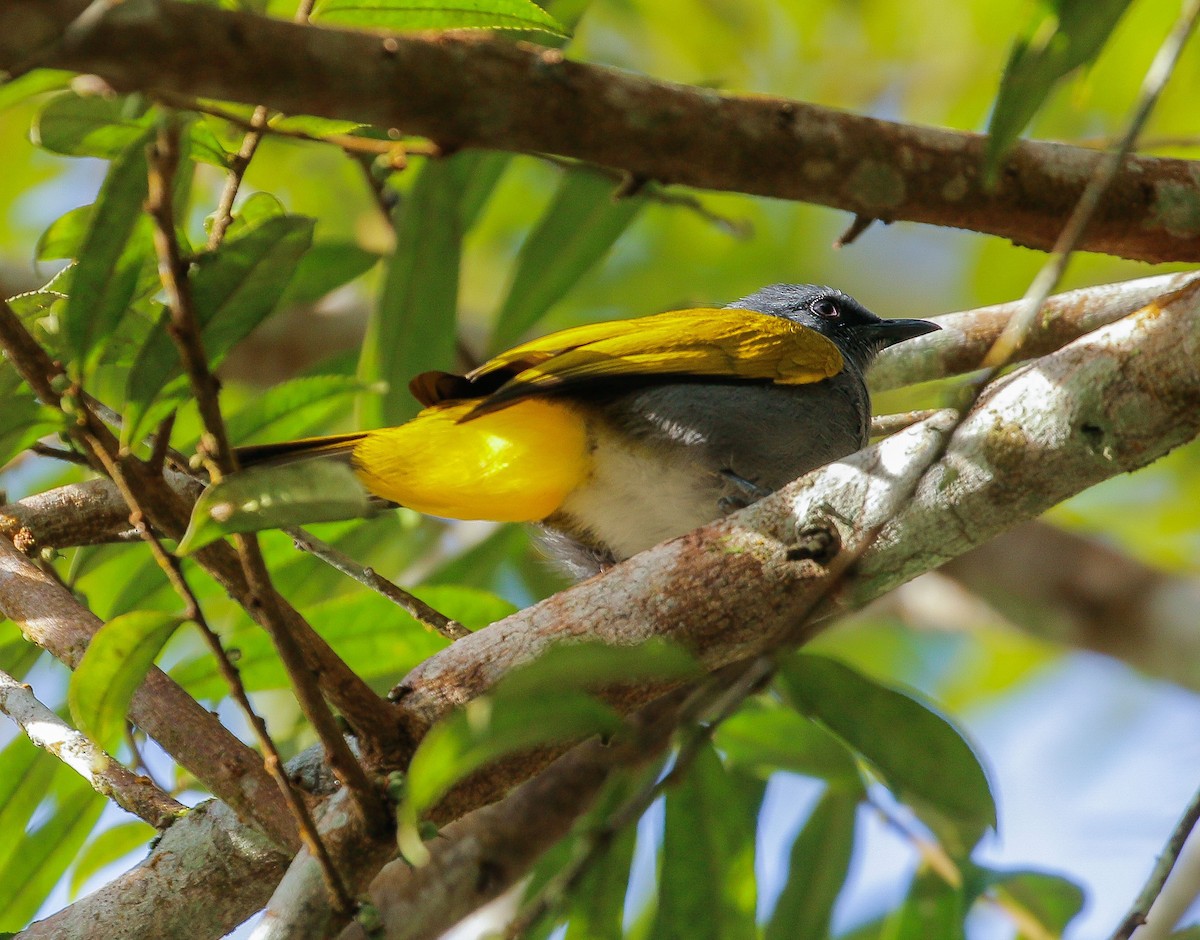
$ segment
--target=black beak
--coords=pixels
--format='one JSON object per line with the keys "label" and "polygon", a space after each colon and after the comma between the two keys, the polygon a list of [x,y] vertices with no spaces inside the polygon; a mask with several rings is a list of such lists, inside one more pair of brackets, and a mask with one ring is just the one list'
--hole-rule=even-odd
{"label": "black beak", "polygon": [[865,330],[872,341],[879,344],[879,348],[884,348],[921,335],[940,330],[940,326],[930,321],[919,319],[889,319],[871,325]]}

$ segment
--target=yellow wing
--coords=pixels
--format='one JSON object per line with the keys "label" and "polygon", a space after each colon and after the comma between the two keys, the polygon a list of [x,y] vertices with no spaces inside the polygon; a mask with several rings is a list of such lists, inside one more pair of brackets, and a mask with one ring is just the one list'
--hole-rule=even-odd
{"label": "yellow wing", "polygon": [[812,383],[836,375],[843,367],[843,357],[834,343],[817,332],[785,319],[738,308],[702,308],[669,312],[630,320],[605,322],[568,329],[522,344],[481,365],[465,377],[474,383],[492,376],[511,376],[481,401],[471,415],[483,413],[534,393],[563,391],[577,385],[639,377],[693,376],[793,384]]}

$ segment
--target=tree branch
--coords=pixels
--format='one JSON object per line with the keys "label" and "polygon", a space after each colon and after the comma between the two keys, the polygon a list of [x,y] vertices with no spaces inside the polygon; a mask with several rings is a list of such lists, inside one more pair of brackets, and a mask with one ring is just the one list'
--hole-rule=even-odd
{"label": "tree branch", "polygon": [[[884,221],[909,220],[994,234],[1031,247],[1049,249],[1103,154],[1088,149],[1044,142],[1021,142],[1006,161],[993,190],[982,179],[984,136],[894,123],[768,96],[736,96],[654,80],[601,66],[566,61],[559,51],[458,34],[386,37],[327,28],[316,28],[172,0],[117,4],[65,38],[63,33],[87,5],[86,0],[10,0],[0,8],[0,67],[16,72],[39,64],[98,74],[118,90],[191,95],[267,106],[276,110],[361,121],[431,138],[447,152],[467,146],[555,154],[613,167],[648,180],[813,202]],[[1200,260],[1200,188],[1189,160],[1128,157],[1080,248],[1150,261]]]}
{"label": "tree branch", "polygon": [[[259,755],[232,735],[216,718],[161,671],[153,667],[132,701],[129,716],[210,791],[233,807],[244,819],[258,825],[275,840],[294,849],[299,844],[294,823]],[[93,634],[101,627],[101,620],[83,607],[58,583],[12,547],[6,539],[0,538],[0,612],[15,622],[29,640],[46,649],[70,667],[76,666]]]}
{"label": "tree branch", "polygon": [[167,831],[147,858],[125,874],[51,916],[30,925],[19,935],[24,940],[93,940],[98,937],[178,937],[207,938],[224,936],[266,902],[289,858],[263,836],[242,826],[228,806],[214,800],[199,805]]}
{"label": "tree branch", "polygon": [[82,776],[99,793],[109,798],[128,812],[135,814],[157,829],[165,829],[187,811],[186,807],[161,790],[149,778],[135,774],[115,760],[37,699],[30,687],[19,682],[6,672],[0,671],[0,710],[17,723],[33,743],[61,760]]}

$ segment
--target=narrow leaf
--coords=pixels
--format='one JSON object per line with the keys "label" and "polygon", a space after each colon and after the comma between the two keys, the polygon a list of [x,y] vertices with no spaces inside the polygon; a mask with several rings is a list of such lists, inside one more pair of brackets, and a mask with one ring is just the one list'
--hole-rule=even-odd
{"label": "narrow leaf", "polygon": [[[311,243],[313,221],[306,217],[271,217],[235,239],[227,239],[218,251],[207,256],[189,280],[204,347],[211,366],[219,365],[227,352],[275,309],[300,260]],[[142,439],[157,413],[150,406],[161,391],[168,404],[177,404],[184,396],[187,384],[180,380],[167,388],[169,382],[182,373],[179,358],[163,322],[159,323],[140,350],[127,382],[122,441],[127,444]]]}
{"label": "narrow leaf", "polygon": [[414,864],[422,862],[426,854],[416,834],[416,820],[462,778],[502,756],[548,743],[577,740],[597,733],[614,733],[623,723],[614,710],[582,691],[653,678],[669,681],[694,675],[697,668],[689,655],[662,642],[615,649],[595,642],[554,647],[537,660],[505,677],[489,694],[474,700],[438,723],[423,739],[410,765],[405,798],[400,810],[402,851]]}
{"label": "narrow leaf", "polygon": [[145,151],[151,132],[147,131],[134,138],[114,160],[99,193],[79,251],[79,260],[73,271],[70,293],[64,313],[64,333],[68,347],[75,355],[74,367],[79,370],[101,340],[110,334],[125,311],[133,295],[141,265],[139,252],[130,257],[125,250],[141,217],[147,190],[147,168]]}
{"label": "narrow leaf", "polygon": [[578,169],[565,174],[551,203],[524,242],[517,259],[512,284],[499,312],[491,343],[493,351],[505,349],[518,340],[589,271],[600,261],[635,218],[645,201],[638,198],[614,199],[615,187],[610,179],[586,169]]}
{"label": "narrow leaf", "polygon": [[841,786],[854,785],[860,781],[860,775],[854,758],[843,744],[821,725],[789,708],[765,706],[752,701],[720,725],[714,738],[716,745],[730,763],[765,777],[778,770],[782,770],[822,779]]}
{"label": "narrow leaf", "polygon": [[666,816],[662,843],[657,912],[650,936],[654,940],[749,940],[756,937],[754,857],[755,821],[764,790],[761,782],[747,790],[745,782],[730,776],[711,747],[701,747],[682,781],[667,791]]}
{"label": "narrow leaf", "polygon": [[577,891],[573,892],[569,910],[569,922],[564,940],[624,940],[623,921],[624,908],[637,836],[637,828],[631,825],[624,828],[615,835],[599,859],[589,867]]}
{"label": "narrow leaf", "polygon": [[229,476],[206,489],[194,506],[188,528],[178,546],[177,554],[187,555],[223,536],[235,533],[359,517],[371,514],[375,508],[369,495],[348,464],[335,460],[313,460],[279,466],[253,467]]}
{"label": "narrow leaf", "polygon": [[948,885],[939,875],[926,871],[914,878],[909,894],[901,906],[890,914],[881,935],[891,940],[965,940],[965,920],[967,912],[963,890]]}
{"label": "narrow leaf", "polygon": [[303,256],[280,302],[282,307],[314,304],[332,291],[350,282],[373,268],[380,259],[380,255],[366,250],[351,242],[318,242]]}
{"label": "narrow leaf", "polygon": [[403,30],[448,29],[473,28],[535,30],[563,37],[565,30],[555,19],[530,0],[455,0],[451,6],[443,0],[320,0],[314,10],[314,20],[347,25]]}
{"label": "narrow leaf", "polygon": [[989,134],[985,162],[985,172],[989,178],[994,178],[999,162],[1043,104],[1053,87],[1066,75],[1097,57],[1131,0],[1048,0],[1037,5],[1032,20],[1022,36],[1015,42],[1003,75],[989,124]]}
{"label": "narrow leaf", "polygon": [[909,694],[882,685],[838,662],[821,656],[800,654],[788,658],[780,670],[779,686],[794,707],[825,725],[878,772],[890,789],[917,810],[953,853],[966,853],[996,821],[996,811],[986,774],[970,745],[947,719]]}
{"label": "narrow leaf", "polygon": [[10,363],[4,361],[0,366],[0,399],[4,404],[0,411],[0,467],[5,464],[45,435],[64,429],[63,416],[58,410],[42,405],[21,381]]}
{"label": "narrow leaf", "polygon": [[277,440],[296,437],[306,433],[305,428],[311,426],[311,412],[323,412],[323,407],[362,390],[362,383],[353,377],[337,375],[320,375],[289,380],[271,387],[229,417],[227,427],[230,439],[240,446],[252,442],[256,437],[269,436]]}
{"label": "narrow leaf", "polygon": [[994,872],[988,873],[987,881],[992,889],[1017,904],[1040,924],[1048,935],[1060,936],[1083,908],[1085,898],[1083,890],[1076,884],[1063,877],[1045,872],[1027,871]]}
{"label": "narrow leaf", "polygon": [[34,122],[31,134],[34,143],[50,151],[71,156],[86,156],[115,160],[135,142],[145,142],[154,118],[139,99],[131,96],[106,97],[78,95],[73,91],[50,98],[42,108]]}
{"label": "narrow leaf", "polygon": [[358,376],[366,383],[387,383],[387,394],[363,398],[356,421],[361,426],[381,426],[401,423],[414,415],[420,407],[407,390],[407,382],[421,370],[453,368],[456,359],[459,264],[467,220],[463,211],[469,192],[475,206],[482,200],[472,181],[480,171],[494,184],[494,162],[489,154],[465,152],[446,160],[426,161],[407,199],[397,208],[394,221],[398,243],[387,267],[379,301],[370,321],[360,357]]}
{"label": "narrow leaf", "polygon": [[847,878],[853,849],[857,810],[861,793],[828,788],[798,834],[791,848],[787,880],[766,926],[765,940],[824,940],[829,936],[834,906]]}
{"label": "narrow leaf", "polygon": [[70,711],[77,726],[96,742],[106,747],[118,739],[123,728],[130,701],[151,667],[156,656],[182,621],[180,617],[157,611],[136,611],[113,618],[95,634],[71,678],[68,695]]}
{"label": "narrow leaf", "polygon": [[74,859],[79,848],[93,829],[107,802],[81,778],[65,768],[62,772],[65,783],[48,818],[35,829],[13,840],[18,846],[18,851],[0,871],[0,929],[20,929],[35,915]]}
{"label": "narrow leaf", "polygon": [[34,69],[15,79],[0,84],[0,111],[6,110],[38,94],[66,88],[75,76],[73,72],[51,69]]}

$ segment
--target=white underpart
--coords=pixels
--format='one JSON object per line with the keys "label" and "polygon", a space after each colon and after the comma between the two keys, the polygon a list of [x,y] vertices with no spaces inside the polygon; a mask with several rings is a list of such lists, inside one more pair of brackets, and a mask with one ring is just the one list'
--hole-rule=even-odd
{"label": "white underpart", "polygon": [[677,449],[667,453],[636,444],[630,446],[603,432],[594,442],[593,472],[588,484],[571,493],[560,510],[575,520],[586,520],[595,541],[610,548],[618,559],[625,558],[712,521],[723,514],[718,503],[724,488],[721,480],[698,462],[680,460]]}

